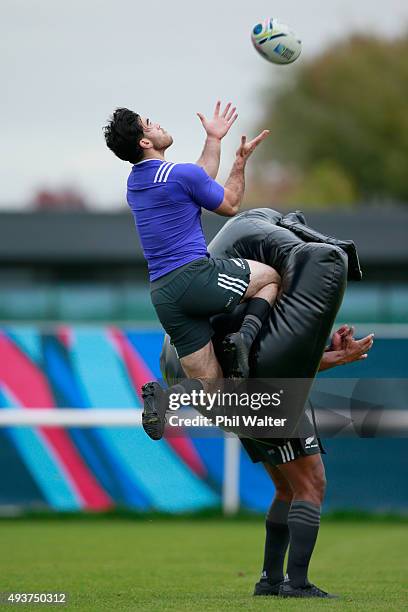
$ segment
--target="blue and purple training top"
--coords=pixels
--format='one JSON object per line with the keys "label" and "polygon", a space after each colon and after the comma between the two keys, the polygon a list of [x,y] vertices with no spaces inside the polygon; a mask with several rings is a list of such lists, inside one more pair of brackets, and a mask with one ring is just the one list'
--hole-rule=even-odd
{"label": "blue and purple training top", "polygon": [[144,254],[148,264],[150,282],[187,263],[209,255],[201,223],[201,207],[211,210],[218,208],[224,199],[224,188],[209,176],[200,166],[190,163],[174,163],[151,159],[134,164],[127,183],[127,201],[132,211],[139,234]]}

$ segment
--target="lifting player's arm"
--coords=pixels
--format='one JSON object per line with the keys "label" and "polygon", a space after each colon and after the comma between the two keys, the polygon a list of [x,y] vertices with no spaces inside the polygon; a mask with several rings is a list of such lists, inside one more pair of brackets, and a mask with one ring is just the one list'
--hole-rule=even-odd
{"label": "lifting player's arm", "polygon": [[255,149],[269,134],[269,130],[264,130],[255,138],[247,143],[246,136],[242,136],[240,146],[236,153],[236,157],[229,176],[225,184],[224,191],[224,199],[221,204],[214,212],[223,216],[232,216],[236,215],[238,211],[243,198],[245,187],[245,167],[248,159]]}
{"label": "lifting player's arm", "polygon": [[221,102],[217,101],[214,113],[213,118],[209,120],[201,113],[197,114],[205,130],[207,135],[203,151],[199,159],[196,163],[204,169],[208,175],[215,179],[218,173],[220,161],[221,147],[221,140],[228,132],[232,125],[236,120],[238,116],[236,112],[236,107],[231,107],[231,103],[227,104],[224,110],[220,113],[221,107]]}

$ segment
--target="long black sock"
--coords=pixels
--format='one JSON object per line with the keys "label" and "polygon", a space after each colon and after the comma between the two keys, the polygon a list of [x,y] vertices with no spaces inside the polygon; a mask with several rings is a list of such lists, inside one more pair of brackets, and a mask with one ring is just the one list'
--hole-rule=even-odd
{"label": "long black sock", "polygon": [[177,392],[184,393],[190,393],[194,390],[199,391],[205,388],[204,387],[200,379],[195,379],[193,378],[189,379],[185,378],[177,384],[171,387],[176,394]]}
{"label": "long black sock", "polygon": [[186,379],[181,380],[177,383],[166,389],[167,395],[174,394],[179,394],[179,395],[187,393],[190,394],[194,390],[198,392],[204,389],[203,384],[200,379]]}
{"label": "long black sock", "polygon": [[306,501],[297,500],[292,503],[288,516],[288,524],[290,535],[290,544],[287,571],[291,586],[296,588],[304,586],[308,584],[307,574],[311,556],[313,552],[319,529],[321,508],[313,503]]}
{"label": "long black sock", "polygon": [[165,390],[166,395],[164,396],[168,399],[165,400],[167,404],[166,409],[168,409],[168,404],[170,396],[175,394],[179,395],[186,394],[186,393],[190,395],[193,390],[199,392],[204,389],[203,384],[200,379],[188,379],[186,378],[166,389]]}
{"label": "long black sock", "polygon": [[249,302],[243,322],[240,330],[249,346],[253,343],[269,313],[270,307],[270,303],[266,300],[262,298],[252,298]]}
{"label": "long black sock", "polygon": [[269,583],[273,584],[284,581],[284,561],[286,552],[289,542],[289,530],[287,522],[290,504],[284,500],[275,499],[268,512],[266,518],[266,534],[262,575],[268,579]]}

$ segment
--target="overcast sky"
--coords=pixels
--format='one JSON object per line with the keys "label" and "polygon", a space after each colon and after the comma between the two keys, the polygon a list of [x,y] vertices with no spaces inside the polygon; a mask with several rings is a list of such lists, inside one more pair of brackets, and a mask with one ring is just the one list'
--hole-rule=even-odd
{"label": "overcast sky", "polygon": [[2,0],[0,31],[1,101],[1,133],[0,208],[22,208],[37,187],[75,183],[96,207],[124,206],[126,178],[131,166],[115,158],[105,147],[101,129],[115,106],[126,106],[161,123],[173,136],[175,142],[167,157],[172,161],[196,161],[202,148],[204,133],[195,112],[211,114],[217,97],[237,103],[240,116],[224,143],[220,178],[225,178],[241,133],[251,134],[250,127],[262,108],[262,86],[275,81],[283,71],[294,67],[273,67],[255,53],[250,42],[251,27],[264,17],[273,16],[288,24],[303,40],[303,57],[310,56],[331,42],[357,29],[393,36],[408,27],[408,3],[404,0],[388,0],[386,4],[365,0],[310,0],[303,2],[292,0],[276,4],[260,0],[242,1],[207,0],[202,2],[184,0],[140,2],[131,0]]}

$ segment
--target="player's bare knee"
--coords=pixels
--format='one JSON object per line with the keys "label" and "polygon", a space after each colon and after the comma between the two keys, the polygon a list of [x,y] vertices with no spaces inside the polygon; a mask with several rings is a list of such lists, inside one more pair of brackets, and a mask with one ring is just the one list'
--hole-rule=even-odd
{"label": "player's bare knee", "polygon": [[222,370],[215,354],[212,342],[210,341],[209,343],[197,351],[180,359],[182,367],[188,378],[193,378],[213,380],[222,378],[223,376]]}
{"label": "player's bare knee", "polygon": [[308,501],[317,505],[320,505],[323,498],[322,495],[323,492],[321,487],[321,483],[314,477],[312,473],[304,473],[301,477],[296,479],[296,482],[292,484],[293,488],[294,498],[299,500],[303,500]]}
{"label": "player's bare knee", "polygon": [[279,287],[278,285],[274,283],[269,283],[271,284],[266,285],[259,290],[255,295],[256,297],[265,299],[267,301],[272,304],[275,300],[277,296],[278,290],[279,292]]}
{"label": "player's bare knee", "polygon": [[321,496],[320,492],[310,487],[306,487],[304,488],[300,488],[294,491],[294,499],[298,500],[307,501],[315,505],[320,506],[323,500],[322,496]]}
{"label": "player's bare knee", "polygon": [[286,502],[286,503],[291,504],[293,499],[293,491],[289,485],[284,485],[276,486],[275,484],[275,495],[274,499]]}
{"label": "player's bare knee", "polygon": [[319,455],[319,461],[315,464],[313,468],[309,474],[309,480],[314,490],[318,496],[321,502],[323,500],[326,488],[326,480],[324,466]]}
{"label": "player's bare knee", "polygon": [[250,283],[254,285],[258,289],[265,285],[273,283],[281,285],[281,278],[279,274],[275,269],[268,265],[260,262],[251,260],[247,260],[250,268]]}
{"label": "player's bare knee", "polygon": [[308,500],[317,505],[321,505],[324,498],[325,491],[326,485],[326,480],[323,473],[311,473],[308,478],[303,479],[300,489],[296,490],[296,497],[299,499],[304,499]]}

